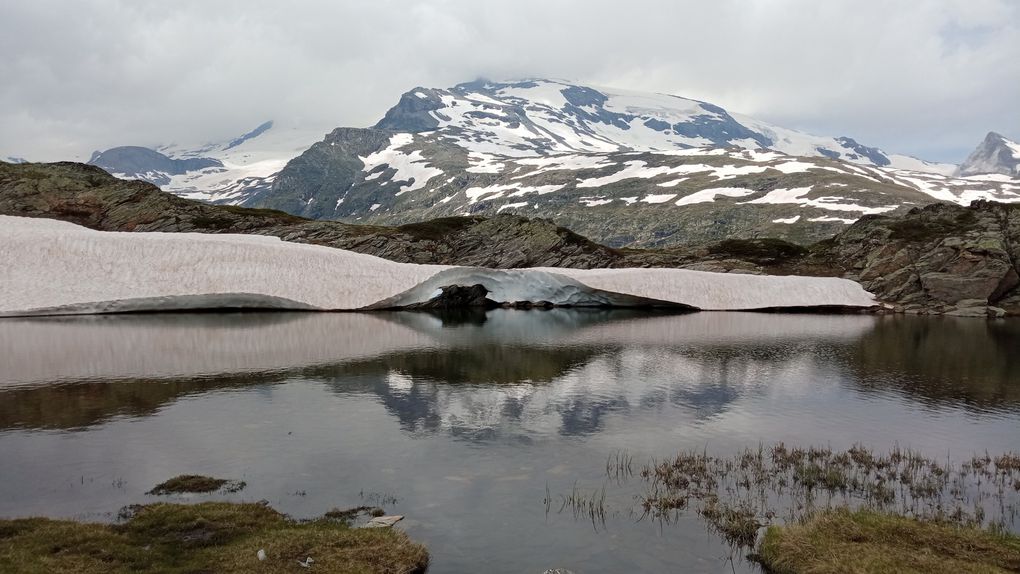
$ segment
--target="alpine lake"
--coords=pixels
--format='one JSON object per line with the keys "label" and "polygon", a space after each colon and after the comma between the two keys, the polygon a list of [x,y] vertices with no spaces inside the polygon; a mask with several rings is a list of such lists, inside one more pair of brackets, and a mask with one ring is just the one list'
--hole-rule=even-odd
{"label": "alpine lake", "polygon": [[[628,572],[757,572],[758,567],[718,522],[717,503],[752,508],[757,521],[781,524],[814,507],[878,503],[914,513],[943,512],[1016,532],[1020,529],[1013,478],[976,472],[997,455],[1020,450],[1020,321],[891,316],[734,313],[667,314],[619,310],[552,309],[449,313],[208,313],[0,319],[0,517],[45,516],[114,523],[123,507],[146,502],[262,501],[296,519],[317,517],[332,509],[371,505],[406,518],[396,526],[429,548],[432,573],[536,573],[559,567],[580,574]],[[154,485],[180,474],[201,474],[246,482],[239,492],[162,497],[146,494]],[[927,476],[887,484],[885,493],[872,491],[877,476],[852,464],[877,458],[932,461]],[[799,449],[805,461],[844,462],[845,476],[808,478],[802,465],[776,469],[779,458]],[[712,495],[680,483],[670,472],[708,460]],[[932,473],[948,477],[923,493],[912,488]]]}

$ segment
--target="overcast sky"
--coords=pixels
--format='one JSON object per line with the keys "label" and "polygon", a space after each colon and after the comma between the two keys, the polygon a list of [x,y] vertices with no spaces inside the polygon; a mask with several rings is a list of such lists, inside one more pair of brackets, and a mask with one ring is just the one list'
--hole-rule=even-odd
{"label": "overcast sky", "polygon": [[330,0],[3,0],[0,16],[0,154],[34,160],[87,159],[92,150],[121,145],[205,142],[240,134],[268,119],[323,128],[372,125],[408,90],[416,86],[445,87],[478,78],[556,77],[598,85],[675,94],[704,100],[784,126],[825,135],[849,135],[866,144],[935,160],[960,161],[990,129],[1020,139],[1020,2],[1013,0],[724,0],[699,1],[603,0],[403,0],[334,1]]}

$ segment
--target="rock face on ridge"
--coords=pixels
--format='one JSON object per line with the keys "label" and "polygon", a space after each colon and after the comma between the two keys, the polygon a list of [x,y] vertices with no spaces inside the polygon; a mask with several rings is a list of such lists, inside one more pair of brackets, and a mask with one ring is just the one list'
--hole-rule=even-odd
{"label": "rock face on ridge", "polygon": [[935,204],[913,210],[901,218],[873,216],[865,218],[831,240],[820,244],[812,256],[816,260],[829,260],[840,267],[845,277],[857,280],[882,300],[895,303],[898,309],[908,312],[943,313],[953,315],[995,316],[1020,315],[1020,206],[980,201],[967,208],[945,204]]}

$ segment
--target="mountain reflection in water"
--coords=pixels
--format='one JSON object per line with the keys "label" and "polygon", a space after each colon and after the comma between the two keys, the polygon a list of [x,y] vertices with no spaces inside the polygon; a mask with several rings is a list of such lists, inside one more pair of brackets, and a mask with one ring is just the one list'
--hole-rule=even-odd
{"label": "mountain reflection in water", "polygon": [[[622,311],[557,309],[435,315],[424,313],[332,314],[277,313],[148,315],[1,320],[0,338],[0,516],[47,515],[112,521],[122,506],[156,501],[144,493],[171,476],[195,473],[244,480],[248,485],[241,493],[187,496],[184,500],[267,500],[274,508],[299,518],[321,516],[326,510],[385,502],[386,511],[407,516],[401,527],[431,549],[431,574],[485,571],[514,574],[560,567],[587,574],[625,572],[752,572],[751,565],[725,561],[731,550],[691,512],[666,526],[642,519],[637,501],[644,481],[607,478],[607,457],[623,452],[636,466],[689,449],[721,455],[776,442],[846,448],[857,442],[880,451],[899,445],[957,461],[976,452],[1015,450],[1020,418],[1020,322],[940,318],[713,313],[666,315]],[[542,502],[575,493],[606,492],[606,524],[595,525]]]}
{"label": "mountain reflection in water", "polygon": [[85,429],[119,416],[144,417],[185,396],[300,379],[324,383],[335,394],[374,394],[406,431],[420,433],[447,432],[466,439],[485,440],[507,432],[519,434],[530,426],[555,429],[563,435],[598,433],[606,413],[657,409],[667,404],[685,409],[693,422],[722,413],[738,398],[756,393],[780,379],[785,371],[821,366],[839,371],[841,381],[863,394],[892,393],[931,408],[949,407],[984,412],[1017,412],[1020,396],[1020,324],[941,318],[707,313],[666,316],[627,311],[558,309],[441,316],[423,313],[353,314],[199,314],[113,316],[0,321],[0,349],[8,359],[0,373],[0,429]]}

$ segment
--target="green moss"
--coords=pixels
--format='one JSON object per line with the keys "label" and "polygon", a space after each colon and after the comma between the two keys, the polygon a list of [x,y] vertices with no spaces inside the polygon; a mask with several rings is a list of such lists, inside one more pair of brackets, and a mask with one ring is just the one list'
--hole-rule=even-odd
{"label": "green moss", "polygon": [[199,229],[227,229],[234,225],[235,220],[226,216],[217,215],[200,215],[193,218],[190,221],[192,225]]}
{"label": "green moss", "polygon": [[243,481],[233,481],[198,475],[181,475],[170,479],[156,486],[147,494],[156,495],[161,495],[185,493],[205,493],[214,492],[222,489],[227,492],[237,492],[243,489],[246,485]]}
{"label": "green moss", "polygon": [[282,222],[292,223],[304,221],[308,221],[307,219],[282,211],[274,209],[260,208],[250,208],[228,205],[222,205],[218,208],[230,213],[243,216],[264,217],[272,218]]}
{"label": "green moss", "polygon": [[472,217],[445,217],[417,223],[413,223],[399,226],[396,229],[401,232],[414,236],[421,239],[428,239],[439,240],[444,238],[448,234],[453,232],[462,230],[474,224],[479,222],[482,218]]}
{"label": "green moss", "polygon": [[757,557],[768,571],[777,574],[824,573],[906,573],[943,574],[967,572],[1020,572],[1020,537],[973,527],[963,527],[866,510],[837,509],[821,513],[799,525],[769,527],[759,547]]}
{"label": "green moss", "polygon": [[746,260],[762,264],[772,264],[788,261],[802,256],[808,253],[807,248],[779,239],[729,239],[712,245],[707,248],[708,253],[712,255]]}
{"label": "green moss", "polygon": [[[268,507],[257,504],[205,503],[196,505],[158,504],[138,508],[131,519],[120,525],[70,522],[36,518],[0,521],[0,571],[13,574],[72,572],[83,574],[158,573],[180,574],[201,572],[234,573],[272,573],[300,571],[296,562],[312,556],[315,568],[324,572],[351,573],[396,572],[425,572],[429,558],[425,548],[409,540],[402,532],[389,529],[352,529],[342,522],[323,520],[300,523],[289,519]],[[268,558],[261,562],[257,557],[258,550],[264,550]]]}
{"label": "green moss", "polygon": [[938,212],[936,209],[944,206],[936,204],[916,213],[912,212],[902,219],[890,221],[887,226],[892,230],[890,239],[914,242],[926,242],[944,237],[948,235],[958,235],[971,229],[980,221],[975,211],[971,209],[963,209]]}

